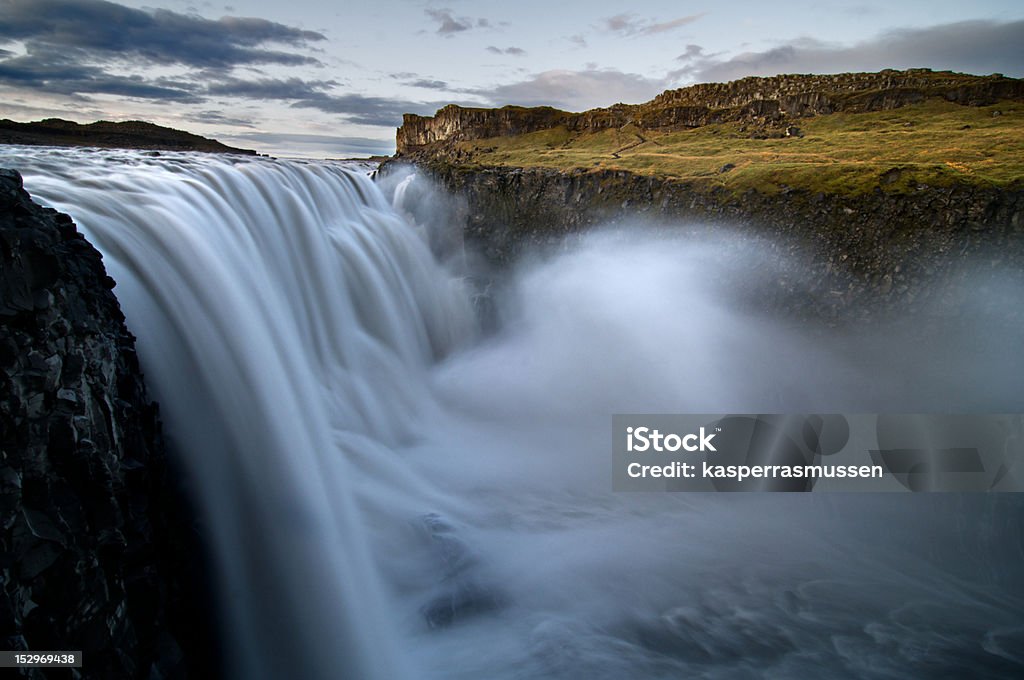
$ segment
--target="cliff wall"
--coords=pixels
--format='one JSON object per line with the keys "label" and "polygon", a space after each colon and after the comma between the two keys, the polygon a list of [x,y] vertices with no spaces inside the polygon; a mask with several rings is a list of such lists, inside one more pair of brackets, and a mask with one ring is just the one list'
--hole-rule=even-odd
{"label": "cliff wall", "polygon": [[[0,591],[0,644],[7,650],[83,650],[82,678],[182,678],[189,674],[189,654],[194,677],[209,677],[217,668],[209,664],[211,617],[195,595],[202,579],[202,560],[190,510],[167,458],[156,405],[148,400],[134,346],[98,251],[87,242],[67,215],[35,205],[22,187],[21,178],[15,171],[0,170],[0,531],[2,587]],[[42,671],[25,669],[24,677],[45,677]]]}
{"label": "cliff wall", "polygon": [[[865,309],[910,308],[935,303],[951,309],[964,301],[944,300],[942,282],[952,282],[984,272],[1019,266],[1024,260],[1024,190],[1011,191],[964,186],[946,188],[921,186],[911,194],[886,193],[882,188],[863,196],[843,196],[794,190],[766,196],[752,190],[740,195],[698,187],[679,181],[618,171],[566,172],[537,168],[467,168],[441,160],[419,163],[419,167],[463,202],[461,213],[466,216],[465,240],[499,268],[516,260],[525,253],[559,246],[566,238],[603,224],[635,225],[641,223],[708,232],[731,230],[756,238],[764,235],[767,246],[806,266],[793,280],[780,280],[774,294],[783,308],[796,314],[849,319]],[[794,284],[797,277],[809,287],[797,289]]]}
{"label": "cliff wall", "polygon": [[999,75],[979,76],[918,70],[830,75],[788,75],[765,78],[751,77],[727,83],[700,84],[664,92],[645,104],[633,105],[619,104],[575,114],[547,107],[529,108],[510,106],[494,109],[446,106],[430,117],[406,114],[396,136],[397,155],[413,155],[426,151],[436,155],[447,144],[460,141],[518,135],[561,126],[570,131],[597,131],[631,124],[646,130],[691,128],[716,123],[742,121],[767,128],[783,128],[798,118],[840,112],[862,112],[888,110],[937,98],[964,105],[979,106],[1005,100],[1024,100],[1024,81]]}

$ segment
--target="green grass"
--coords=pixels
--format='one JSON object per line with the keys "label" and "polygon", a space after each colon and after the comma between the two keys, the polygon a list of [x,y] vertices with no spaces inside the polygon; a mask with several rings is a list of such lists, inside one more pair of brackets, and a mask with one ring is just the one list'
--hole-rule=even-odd
{"label": "green grass", "polygon": [[[693,181],[708,187],[720,186],[738,193],[752,188],[768,194],[786,187],[855,195],[881,188],[890,192],[909,192],[918,184],[941,186],[964,183],[1000,187],[1024,185],[1024,103],[1004,102],[988,107],[965,107],[939,100],[893,110],[868,113],[837,113],[795,121],[803,137],[756,139],[737,122],[672,132],[643,131],[632,126],[593,133],[572,133],[561,127],[519,136],[460,142],[459,149],[470,154],[470,164],[570,169],[616,169]],[[720,172],[727,163],[735,166],[727,172]]]}

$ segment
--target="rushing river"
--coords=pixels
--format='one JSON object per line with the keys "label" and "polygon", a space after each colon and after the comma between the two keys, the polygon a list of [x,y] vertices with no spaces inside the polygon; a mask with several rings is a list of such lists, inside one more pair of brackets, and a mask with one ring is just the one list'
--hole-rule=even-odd
{"label": "rushing river", "polygon": [[1021,328],[988,310],[1021,303],[1017,283],[963,292],[986,300],[922,340],[902,326],[815,330],[775,320],[755,304],[760,279],[799,267],[764,257],[763,245],[735,234],[625,228],[596,232],[550,254],[525,260],[495,297],[495,328],[481,333],[463,271],[434,257],[424,227],[410,223],[411,177],[384,189],[346,165],[213,156],[3,147],[0,165],[18,168],[35,200],[69,213],[104,257],[175,451],[195,479],[215,561],[231,678],[471,679],[554,678],[1018,678],[1024,675],[1024,501],[1020,494],[629,494],[610,491],[609,432],[612,413],[707,413],[1024,411]]}

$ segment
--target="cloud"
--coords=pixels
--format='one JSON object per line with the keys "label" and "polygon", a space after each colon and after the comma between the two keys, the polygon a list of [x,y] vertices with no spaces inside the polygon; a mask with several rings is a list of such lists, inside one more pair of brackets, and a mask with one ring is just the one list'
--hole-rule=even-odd
{"label": "cloud", "polygon": [[222,111],[216,110],[208,110],[192,113],[187,116],[188,120],[199,123],[225,125],[238,128],[236,127],[254,128],[254,123],[252,120],[225,115]]}
{"label": "cloud", "polygon": [[291,106],[295,108],[313,108],[324,112],[342,115],[350,122],[369,125],[395,127],[401,125],[403,113],[418,113],[424,115],[429,115],[448,102],[434,102],[428,103],[356,94],[334,95],[317,91],[306,98],[294,102]]}
{"label": "cloud", "polygon": [[682,26],[687,25],[696,21],[702,17],[703,13],[682,17],[670,21],[659,23],[651,23],[640,30],[641,35],[651,35],[670,31]]}
{"label": "cloud", "polygon": [[462,16],[458,18],[453,14],[451,9],[423,9],[425,14],[437,22],[437,35],[446,36],[450,36],[464,31],[468,31],[473,28],[473,20],[467,16]]}
{"label": "cloud", "polygon": [[856,71],[875,71],[887,68],[901,69],[919,67],[983,74],[998,72],[1017,77],[1024,76],[1024,21],[999,22],[975,20],[918,28],[906,28],[890,30],[872,39],[852,45],[829,44],[810,38],[803,38],[760,52],[747,52],[728,59],[716,59],[713,55],[691,61],[690,65],[673,73],[673,77],[684,77],[703,82],[726,81],[753,75],[767,76],[783,73],[832,73]]}
{"label": "cloud", "polygon": [[701,46],[694,44],[687,44],[684,52],[675,58],[677,61],[688,62],[706,56]]}
{"label": "cloud", "polygon": [[266,44],[280,44],[295,48],[326,39],[324,35],[257,18],[227,17],[215,20],[160,9],[147,11],[127,7],[103,0],[5,0],[0,6],[0,41],[24,41],[30,54],[42,46],[79,50],[82,55],[98,59],[108,59],[115,56],[149,64],[182,65],[204,68],[225,68],[237,65],[256,64],[300,65],[320,63],[310,56],[267,48]]}
{"label": "cloud", "polygon": [[7,86],[41,91],[50,94],[59,94],[75,96],[98,94],[118,95],[133,98],[190,103],[201,101],[200,97],[190,90],[168,85],[159,80],[149,81],[140,76],[112,74],[102,68],[80,63],[70,55],[47,51],[42,54],[28,54],[0,61],[0,83]]}
{"label": "cloud", "polygon": [[428,89],[447,90],[451,88],[446,81],[427,79],[415,79],[417,80],[408,81],[404,84],[413,87]]}
{"label": "cloud", "polygon": [[628,37],[653,35],[667,32],[694,22],[703,17],[704,13],[686,16],[663,22],[641,19],[634,14],[623,13],[604,19],[605,30]]}
{"label": "cloud", "polygon": [[[256,18],[228,17],[215,20],[163,10],[138,10],[102,0],[0,0],[0,44],[14,42],[21,44],[25,54],[14,55],[9,51],[0,51],[0,85],[80,98],[101,94],[163,102],[200,103],[209,95],[262,99],[302,99],[337,85],[335,81],[274,80],[268,79],[245,81],[229,75],[235,67],[268,64],[288,66],[319,64],[317,60],[300,52],[311,43],[326,39],[322,34]],[[185,73],[172,78],[149,75],[152,67],[184,67]],[[281,51],[267,45],[283,45],[290,51]]]}
{"label": "cloud", "polygon": [[[474,18],[466,16],[455,16],[450,8],[429,8],[424,10],[425,14],[437,24],[436,33],[449,38],[456,34],[476,28],[495,28],[488,18]],[[507,26],[508,22],[500,22],[500,26]]]}
{"label": "cloud", "polygon": [[245,80],[234,78],[223,78],[219,82],[211,83],[205,90],[206,94],[213,96],[239,97],[260,100],[272,100],[276,99],[291,100],[303,99],[317,96],[337,85],[337,81],[331,80],[326,81],[320,80],[307,81],[298,78]]}
{"label": "cloud", "polygon": [[584,71],[552,70],[536,74],[521,82],[497,86],[488,90],[470,90],[466,92],[486,98],[492,106],[501,106],[510,104],[528,106],[548,105],[572,111],[579,111],[597,107],[606,107],[617,102],[638,103],[648,101],[668,87],[663,79],[650,79],[637,74],[625,73],[616,70],[590,68]]}
{"label": "cloud", "polygon": [[526,51],[517,47],[508,47],[503,49],[493,46],[489,46],[485,49],[489,52],[496,54],[503,54],[515,56],[526,56]]}
{"label": "cloud", "polygon": [[587,42],[585,36],[582,34],[577,34],[570,36],[566,39],[581,49],[587,47]]}

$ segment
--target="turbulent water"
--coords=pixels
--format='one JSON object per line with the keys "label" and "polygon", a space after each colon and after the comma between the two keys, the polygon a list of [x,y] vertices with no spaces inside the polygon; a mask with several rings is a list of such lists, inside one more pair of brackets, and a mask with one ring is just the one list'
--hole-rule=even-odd
{"label": "turbulent water", "polygon": [[[996,315],[950,326],[921,340],[897,327],[814,331],[774,321],[756,305],[760,279],[798,270],[798,263],[765,260],[763,245],[728,233],[710,237],[642,229],[599,232],[522,265],[497,297],[497,330],[480,333],[470,290],[453,264],[451,235],[415,221],[413,177],[386,189],[339,164],[7,147],[0,163],[21,170],[35,199],[69,213],[104,255],[174,447],[196,479],[217,563],[229,675],[250,678],[785,678],[1020,677],[1024,670],[1024,503],[1018,495],[626,494],[610,492],[610,414],[620,412],[1022,411],[1020,328]],[[1018,304],[1020,289],[1013,281],[984,291],[986,309]]]}

